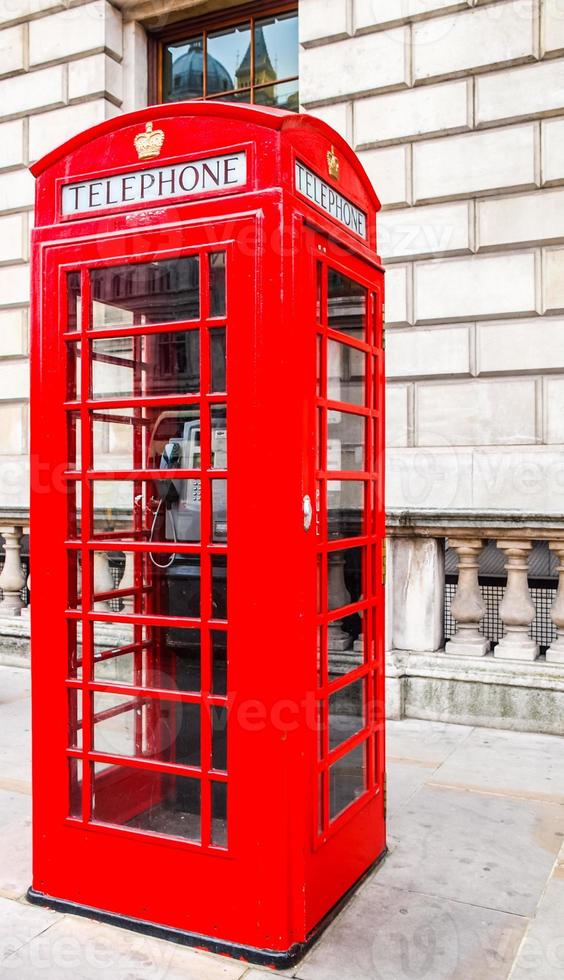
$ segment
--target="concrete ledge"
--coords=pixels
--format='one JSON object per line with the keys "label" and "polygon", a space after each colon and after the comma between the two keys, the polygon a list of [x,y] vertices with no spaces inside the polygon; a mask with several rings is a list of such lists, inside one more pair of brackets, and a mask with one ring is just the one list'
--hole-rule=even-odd
{"label": "concrete ledge", "polygon": [[[406,717],[535,733],[564,735],[564,664],[547,664],[543,656],[534,662],[499,660],[491,654],[478,658],[472,658],[450,655],[442,651],[424,653],[394,650],[386,653],[386,697],[388,717],[395,720]],[[29,617],[24,617],[0,618],[0,665],[30,667]],[[101,640],[105,646],[118,646],[128,641],[120,627],[110,626],[102,630]]]}
{"label": "concrete ledge", "polygon": [[547,664],[543,657],[533,662],[502,661],[491,655],[471,659],[449,655],[442,651],[431,653],[418,653],[407,651],[391,651],[386,656],[388,712],[391,718],[406,717],[547,734],[564,735],[564,665]]}

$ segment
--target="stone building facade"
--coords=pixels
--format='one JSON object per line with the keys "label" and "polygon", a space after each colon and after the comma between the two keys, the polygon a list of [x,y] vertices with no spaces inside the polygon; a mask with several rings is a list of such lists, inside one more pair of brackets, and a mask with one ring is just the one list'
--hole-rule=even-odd
{"label": "stone building facade", "polygon": [[[387,269],[387,299],[389,579],[388,625],[390,709],[395,713],[545,731],[560,731],[564,690],[564,641],[557,640],[555,627],[564,626],[564,600],[555,590],[564,553],[564,1],[553,0],[299,0],[299,97],[304,111],[315,113],[340,131],[360,155],[382,201],[379,248]],[[148,103],[149,37],[170,22],[238,6],[222,0],[0,0],[0,531],[5,541],[0,627],[6,657],[19,658],[26,641],[25,574],[20,567],[22,535],[27,534],[29,233],[33,218],[34,183],[27,165],[81,129]],[[453,594],[458,563],[458,590],[445,625],[444,610]]]}

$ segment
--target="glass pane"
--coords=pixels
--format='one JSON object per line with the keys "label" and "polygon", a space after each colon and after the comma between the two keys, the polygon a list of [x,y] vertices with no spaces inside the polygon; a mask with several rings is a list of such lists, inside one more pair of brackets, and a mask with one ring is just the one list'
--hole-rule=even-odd
{"label": "glass pane", "polygon": [[136,659],[141,655],[142,647],[140,640],[141,628],[128,624],[100,623],[92,623],[93,659],[93,672],[94,680],[103,682],[128,685],[141,684],[142,679],[135,669]]}
{"label": "glass pane", "polygon": [[334,749],[348,738],[362,730],[365,724],[365,700],[364,693],[365,681],[358,680],[335,692],[329,698],[329,746],[330,750]]}
{"label": "glass pane", "polygon": [[[134,561],[132,552],[124,551],[108,553],[101,551],[93,553],[94,581],[95,595],[92,609],[104,612],[125,610],[141,614],[150,614],[199,619],[200,611],[200,561],[198,555],[181,555],[169,552],[138,553]],[[125,606],[128,600],[119,595],[127,563],[136,568],[136,580],[137,598],[134,610]]]}
{"label": "glass pane", "polygon": [[[176,555],[171,565],[165,569],[166,590],[162,592],[160,598],[156,603],[161,613],[167,615],[191,618],[200,618],[200,560],[198,556],[185,556]],[[163,563],[168,556],[164,555],[152,556]]]}
{"label": "glass pane", "polygon": [[227,619],[227,557],[224,555],[212,555],[212,618],[217,619]]}
{"label": "glass pane", "polygon": [[365,421],[364,417],[334,410],[329,410],[327,414],[327,469],[335,471],[364,471],[364,459]]}
{"label": "glass pane", "polygon": [[[139,468],[142,464],[142,446],[147,425],[143,418],[143,409],[120,408],[102,410],[90,413],[93,447],[93,470],[112,471]],[[137,431],[139,439],[134,438]]]}
{"label": "glass pane", "polygon": [[329,623],[326,631],[327,639],[328,673],[329,681],[334,681],[361,666],[364,661],[364,613],[355,613]]}
{"label": "glass pane", "polygon": [[201,838],[200,823],[200,782],[196,778],[173,775],[122,766],[107,766],[103,764],[94,764],[92,819],[97,822],[114,824],[168,836],[172,836],[199,842]]}
{"label": "glass pane", "polygon": [[367,289],[356,282],[333,269],[328,268],[328,324],[333,329],[362,340],[366,339],[365,333],[366,327]]}
{"label": "glass pane", "polygon": [[366,788],[366,747],[364,743],[346,754],[331,766],[329,771],[330,777],[330,818],[333,819],[355,800],[362,795]]}
{"label": "glass pane", "polygon": [[82,691],[75,689],[68,689],[68,747],[82,749],[83,745],[82,717],[83,719],[82,706]]}
{"label": "glass pane", "polygon": [[166,689],[197,692],[201,686],[200,662],[201,648],[201,635],[199,629],[186,629],[179,627],[151,627],[146,632],[146,655],[145,686]]}
{"label": "glass pane", "polygon": [[82,818],[82,760],[72,758],[68,760],[69,770],[69,817]]}
{"label": "glass pane", "polygon": [[210,316],[224,316],[226,311],[226,256],[224,251],[209,254],[210,302]]}
{"label": "glass pane", "polygon": [[134,504],[137,487],[133,481],[111,480],[104,480],[92,482],[93,522],[94,536],[107,536],[110,532],[114,537],[116,531],[120,531],[123,537],[132,537],[137,522],[138,537],[142,537],[140,532],[143,509],[141,500]]}
{"label": "glass pane", "polygon": [[254,73],[254,84],[259,85],[281,79],[298,76],[298,18],[296,12],[257,20],[255,24],[254,42],[255,46]]}
{"label": "glass pane", "polygon": [[226,392],[226,332],[225,328],[213,328],[210,332],[211,372],[211,383],[210,390],[213,392]]}
{"label": "glass pane", "polygon": [[227,649],[228,635],[226,631],[220,630],[210,630],[212,653],[212,693],[215,695],[227,695]]}
{"label": "glass pane", "polygon": [[[97,410],[91,413],[93,440],[93,468],[97,471],[116,471],[130,469],[181,469],[198,470],[200,466],[200,421],[198,405],[173,406],[162,408],[141,407]],[[163,480],[157,489],[159,499],[168,496],[167,505],[180,498],[185,504],[196,494],[199,501],[199,489],[184,486],[185,480],[174,481],[171,488],[169,480]]]}
{"label": "glass pane", "polygon": [[74,480],[68,482],[67,487],[68,509],[68,535],[69,539],[77,539],[81,536],[82,522],[82,487],[80,482]]}
{"label": "glass pane", "polygon": [[327,350],[327,399],[359,405],[365,405],[365,364],[366,358],[364,353],[348,345],[329,339]]}
{"label": "glass pane", "polygon": [[272,106],[283,110],[299,112],[299,97],[298,80],[274,85],[270,85],[254,90],[254,102],[259,105]]}
{"label": "glass pane", "polygon": [[67,318],[66,331],[72,331],[80,330],[81,325],[81,275],[79,271],[68,272],[66,277],[67,287]]}
{"label": "glass pane", "polygon": [[190,330],[151,334],[138,334],[131,336],[94,340],[91,345],[92,367],[92,398],[123,398],[145,396],[179,394],[192,394],[198,392],[200,384],[199,330]]}
{"label": "glass pane", "polygon": [[200,704],[178,702],[117,694],[93,693],[94,750],[98,752],[164,762],[200,766]]}
{"label": "glass pane", "polygon": [[94,658],[94,679],[98,681],[163,689],[196,692],[200,690],[200,631],[196,629],[134,626],[130,624],[93,623]]}
{"label": "glass pane", "polygon": [[67,460],[67,469],[75,471],[81,469],[81,420],[78,412],[68,412],[67,417],[68,437],[67,441],[68,445],[67,451],[68,455]]}
{"label": "glass pane", "polygon": [[188,256],[180,258],[100,268],[90,271],[92,298],[91,324],[94,329],[177,321],[193,319],[199,317],[199,256]]}
{"label": "glass pane", "polygon": [[212,835],[211,833],[212,844],[221,847],[227,847],[227,804],[228,788],[226,783],[212,782]]}
{"label": "glass pane", "polygon": [[358,601],[363,597],[363,571],[362,566],[364,549],[356,547],[342,550],[328,552],[328,610],[332,611]]}
{"label": "glass pane", "polygon": [[203,93],[203,37],[200,35],[188,41],[165,45],[163,53],[163,102],[202,97]]}
{"label": "glass pane", "polygon": [[209,33],[207,39],[207,93],[211,95],[241,88],[249,85],[250,81],[251,62],[250,41],[250,27],[249,22],[236,26]]}
{"label": "glass pane", "polygon": [[223,404],[219,405],[213,405],[211,409],[211,466],[215,469],[227,469],[227,407]]}
{"label": "glass pane", "polygon": [[78,552],[74,551],[68,551],[67,562],[68,576],[67,585],[68,607],[71,609],[81,609],[81,577],[80,556]]}
{"label": "glass pane", "polygon": [[66,344],[67,358],[67,392],[66,394],[67,400],[72,401],[80,399],[81,395],[81,343],[71,342]]}
{"label": "glass pane", "polygon": [[208,97],[212,100],[217,99],[228,102],[243,103],[252,103],[251,90],[249,89],[244,89],[240,91],[228,94],[223,94]]}
{"label": "glass pane", "polygon": [[359,536],[364,533],[364,499],[365,485],[363,481],[347,480],[328,480],[327,485],[327,500],[328,534],[329,539],[347,538]]}
{"label": "glass pane", "polygon": [[212,480],[212,541],[215,543],[224,543],[227,539],[227,480]]}
{"label": "glass pane", "polygon": [[68,674],[69,678],[78,679],[82,679],[82,622],[75,620],[68,620],[67,624],[68,646]]}
{"label": "glass pane", "polygon": [[227,771],[227,724],[228,720],[226,708],[216,706],[212,706],[211,710],[212,724],[212,769]]}

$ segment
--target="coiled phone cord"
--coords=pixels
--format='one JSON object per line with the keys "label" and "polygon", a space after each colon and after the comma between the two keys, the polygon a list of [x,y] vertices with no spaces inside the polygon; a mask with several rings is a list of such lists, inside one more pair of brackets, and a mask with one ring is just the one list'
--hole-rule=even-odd
{"label": "coiled phone cord", "polygon": [[[177,555],[173,553],[166,564],[159,563],[151,552],[149,552],[149,557],[153,565],[157,568],[164,570],[170,568]],[[161,498],[153,518],[150,532],[149,543],[153,542],[153,538],[157,521],[165,498]],[[171,522],[172,524],[173,538],[175,545],[177,542],[177,536],[174,518],[171,508],[170,510]]]}

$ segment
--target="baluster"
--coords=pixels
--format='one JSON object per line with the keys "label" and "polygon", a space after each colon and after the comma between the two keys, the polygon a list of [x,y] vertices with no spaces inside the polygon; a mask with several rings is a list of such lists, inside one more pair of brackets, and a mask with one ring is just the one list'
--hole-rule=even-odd
{"label": "baluster", "polygon": [[528,588],[528,554],[532,548],[532,542],[523,540],[517,541],[499,541],[496,547],[505,552],[506,560],[507,583],[504,595],[499,607],[499,614],[505,628],[504,636],[494,649],[495,656],[500,658],[533,661],[538,655],[539,647],[529,635],[529,628],[535,616],[535,608]]}
{"label": "baluster", "polygon": [[445,653],[473,656],[484,656],[490,649],[491,644],[479,631],[479,626],[486,613],[486,605],[482,596],[478,580],[479,556],[485,545],[483,539],[449,539],[449,546],[455,550],[458,556],[458,582],[456,592],[451,605],[451,613],[456,622],[457,627],[453,637],[445,644]]}
{"label": "baluster", "polygon": [[0,588],[2,589],[3,597],[0,603],[0,615],[9,616],[20,616],[23,605],[21,593],[26,581],[21,562],[21,548],[22,528],[18,526],[1,526],[0,532],[5,542],[5,561],[0,577]]}
{"label": "baluster", "polygon": [[546,652],[546,659],[548,663],[564,663],[564,541],[556,541],[554,542],[549,542],[549,547],[558,557],[559,561],[558,572],[559,576],[558,587],[549,613],[557,631],[557,637],[548,648]]}
{"label": "baluster", "polygon": [[[328,553],[328,604],[329,610],[338,609],[351,603],[351,597],[345,583],[344,574],[345,559],[342,553],[332,551]],[[330,651],[343,651],[349,648],[351,644],[351,636],[342,629],[342,620],[338,619],[330,623],[328,629],[328,647]]]}

